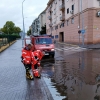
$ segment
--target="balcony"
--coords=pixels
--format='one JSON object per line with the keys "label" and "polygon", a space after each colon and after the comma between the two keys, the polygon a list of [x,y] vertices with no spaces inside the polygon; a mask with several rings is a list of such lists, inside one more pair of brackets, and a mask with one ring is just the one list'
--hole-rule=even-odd
{"label": "balcony", "polygon": [[51,7],[48,8],[48,13],[51,12]]}
{"label": "balcony", "polygon": [[61,11],[65,9],[65,5],[63,4],[62,3],[59,7],[59,8]]}
{"label": "balcony", "polygon": [[56,11],[54,11],[54,15],[56,15]]}
{"label": "balcony", "polygon": [[52,27],[52,23],[51,24],[50,22],[49,27]]}
{"label": "balcony", "polygon": [[60,21],[64,21],[65,20],[65,16],[60,16]]}
{"label": "balcony", "polygon": [[48,19],[51,20],[53,18],[50,16],[48,16]]}
{"label": "balcony", "polygon": [[50,5],[48,9],[48,13],[52,11],[52,5]]}

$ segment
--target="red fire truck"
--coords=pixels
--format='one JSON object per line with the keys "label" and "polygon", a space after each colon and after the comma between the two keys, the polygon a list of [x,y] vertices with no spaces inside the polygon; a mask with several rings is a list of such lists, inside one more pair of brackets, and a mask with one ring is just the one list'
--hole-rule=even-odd
{"label": "red fire truck", "polygon": [[[32,35],[31,37],[30,35],[30,40],[33,45],[33,48],[36,50],[40,50],[44,52],[46,56],[47,55],[54,57],[55,55],[55,49],[54,44],[52,40],[51,36],[47,35],[38,35],[36,36]],[[27,43],[26,44],[27,41],[27,37],[25,40],[25,46]],[[29,39],[28,40],[29,42]]]}

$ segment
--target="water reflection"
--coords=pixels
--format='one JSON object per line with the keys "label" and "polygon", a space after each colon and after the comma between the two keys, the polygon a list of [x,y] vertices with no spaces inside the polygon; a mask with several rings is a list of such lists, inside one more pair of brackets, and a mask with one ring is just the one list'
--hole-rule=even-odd
{"label": "water reflection", "polygon": [[89,51],[79,52],[71,55],[67,55],[65,58],[65,64],[62,60],[62,62],[55,61],[55,70],[53,78],[52,77],[51,82],[55,83],[57,84],[54,84],[55,87],[60,94],[61,96],[65,96],[67,97],[62,100],[100,100],[100,54],[100,50],[94,50]]}

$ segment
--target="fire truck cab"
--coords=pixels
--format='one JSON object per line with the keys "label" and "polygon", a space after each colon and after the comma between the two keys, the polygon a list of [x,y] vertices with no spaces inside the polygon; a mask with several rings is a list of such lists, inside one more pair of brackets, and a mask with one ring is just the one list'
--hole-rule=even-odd
{"label": "fire truck cab", "polygon": [[44,52],[46,54],[44,55],[49,55],[53,57],[55,56],[55,49],[54,44],[52,40],[51,36],[47,35],[33,36],[34,35],[30,36],[31,42],[33,44],[33,48],[36,50],[40,50]]}

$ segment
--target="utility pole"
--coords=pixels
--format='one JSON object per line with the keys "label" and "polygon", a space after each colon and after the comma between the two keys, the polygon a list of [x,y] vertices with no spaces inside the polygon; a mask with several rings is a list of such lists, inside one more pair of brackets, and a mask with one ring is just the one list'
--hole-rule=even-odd
{"label": "utility pole", "polygon": [[[82,10],[83,12],[82,6],[83,2],[82,4],[82,0],[80,0],[81,4],[80,2],[81,8],[81,14],[82,26],[82,30],[84,30],[84,20],[83,14]],[[84,33],[82,33],[82,44],[84,47]]]}
{"label": "utility pole", "polygon": [[24,42],[25,34],[25,30],[24,19],[23,6],[23,4],[25,0],[22,2],[22,12],[23,24],[23,28],[22,41],[22,48],[24,46]]}

